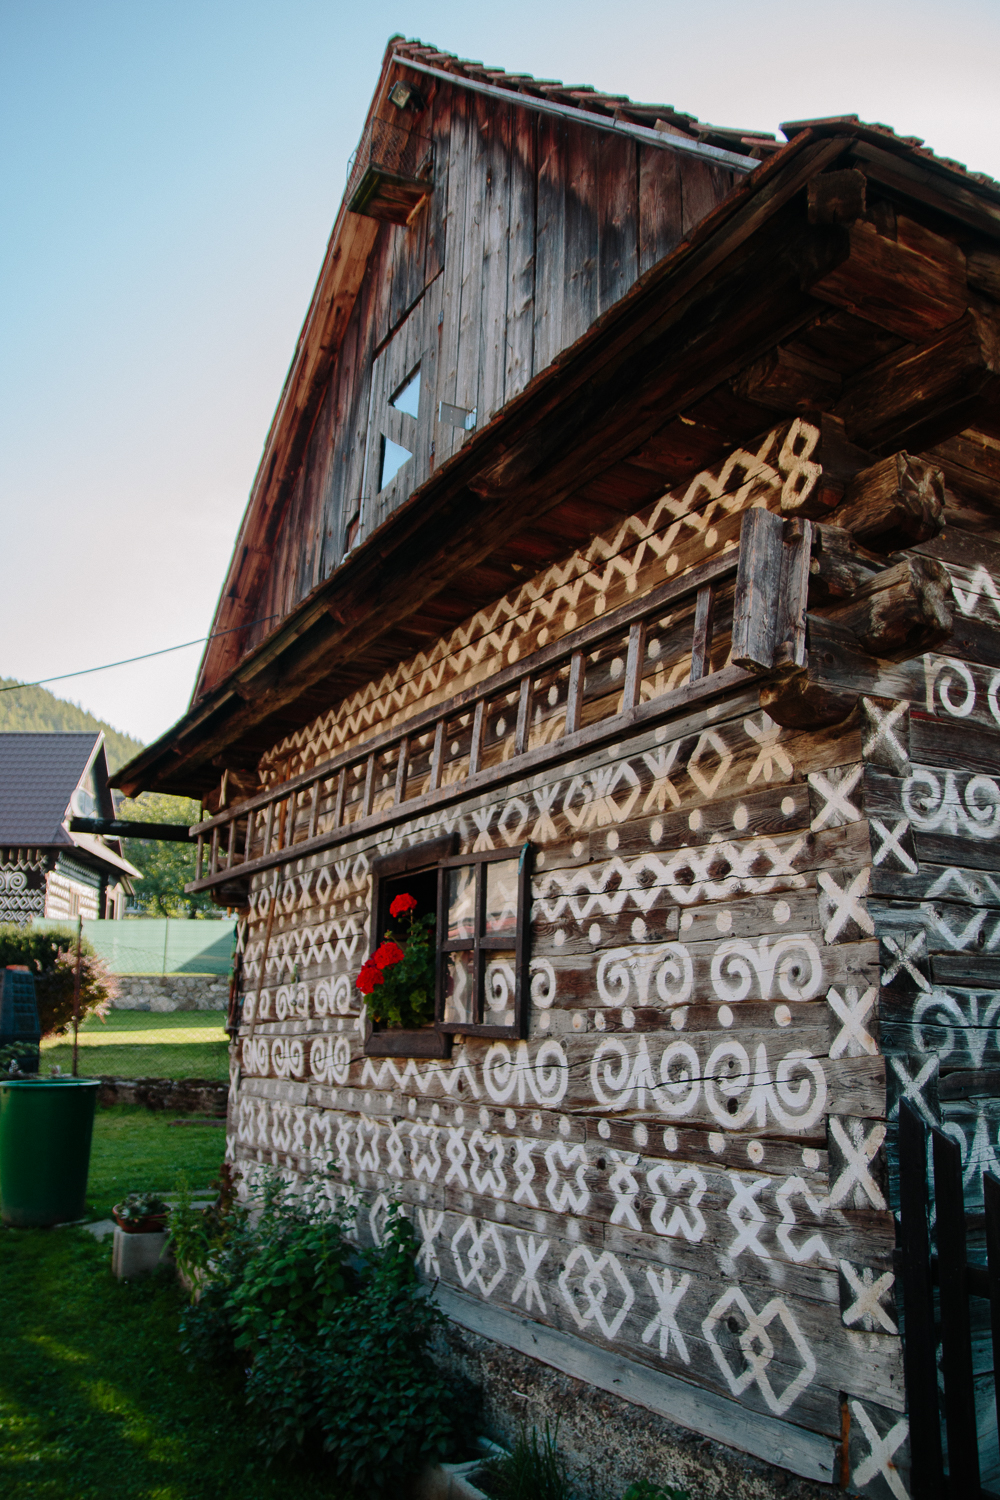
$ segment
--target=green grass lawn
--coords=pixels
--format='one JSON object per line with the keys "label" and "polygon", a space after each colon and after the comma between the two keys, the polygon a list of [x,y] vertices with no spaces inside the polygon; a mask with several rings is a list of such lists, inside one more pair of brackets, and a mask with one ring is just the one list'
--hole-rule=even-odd
{"label": "green grass lawn", "polygon": [[[5,1500],[95,1500],[117,1495],[132,1500],[335,1500],[339,1493],[326,1475],[305,1465],[264,1464],[234,1380],[202,1367],[192,1370],[180,1352],[177,1328],[184,1299],[170,1272],[132,1284],[117,1282],[110,1274],[111,1240],[98,1244],[80,1228],[0,1231],[0,1492]],[[205,1187],[221,1161],[225,1133],[212,1127],[170,1127],[170,1117],[126,1105],[97,1112],[88,1198],[99,1216],[127,1189],[171,1190],[184,1170],[193,1189]]]}
{"label": "green grass lawn", "polygon": [[171,1126],[169,1121],[192,1117],[172,1112],[152,1112],[139,1105],[116,1105],[96,1112],[87,1194],[88,1212],[94,1218],[110,1217],[111,1207],[131,1191],[174,1192],[183,1173],[192,1191],[207,1189],[219,1170],[225,1147],[225,1131],[217,1126],[196,1124]]}
{"label": "green grass lawn", "polygon": [[[113,1010],[104,1021],[89,1015],[81,1026],[79,1036],[79,1072],[81,1076],[110,1075],[120,1077],[202,1078],[223,1081],[228,1080],[228,1038],[224,1030],[226,1015],[224,1011],[178,1011],[166,1013]],[[41,1072],[46,1073],[55,1065],[68,1074],[72,1065],[72,1039],[54,1036],[41,1042]]]}

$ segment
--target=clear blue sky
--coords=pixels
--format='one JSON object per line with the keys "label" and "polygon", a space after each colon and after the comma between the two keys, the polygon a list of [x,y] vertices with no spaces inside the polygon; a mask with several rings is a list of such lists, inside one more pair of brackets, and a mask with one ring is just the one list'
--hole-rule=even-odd
{"label": "clear blue sky", "polygon": [[[509,0],[503,5],[272,0],[7,0],[0,13],[0,117],[3,121],[0,363],[2,608],[0,675],[34,679],[174,644],[207,632],[235,534],[332,223],[387,39],[395,31],[491,64],[675,105],[713,122],[774,130],[782,120],[851,112],[924,137],[935,150],[1000,178],[1000,4],[969,0],[822,4],[638,1],[622,6],[586,0]],[[52,686],[118,726],[148,741],[186,708],[200,647],[167,658]]]}

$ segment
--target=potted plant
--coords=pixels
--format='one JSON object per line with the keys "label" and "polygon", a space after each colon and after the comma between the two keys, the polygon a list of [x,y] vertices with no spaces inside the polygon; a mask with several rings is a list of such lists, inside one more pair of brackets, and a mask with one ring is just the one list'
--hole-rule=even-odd
{"label": "potted plant", "polygon": [[394,898],[389,909],[389,916],[402,922],[398,929],[388,928],[384,939],[363,965],[357,977],[356,986],[366,998],[368,1014],[372,1022],[382,1027],[410,1030],[430,1025],[434,1021],[435,999],[436,952],[432,937],[435,918],[429,913],[421,918],[415,915],[418,903],[411,894],[401,893]]}
{"label": "potted plant", "polygon": [[112,1211],[115,1221],[125,1234],[136,1234],[164,1231],[170,1207],[154,1193],[130,1193],[122,1201],[114,1206]]}

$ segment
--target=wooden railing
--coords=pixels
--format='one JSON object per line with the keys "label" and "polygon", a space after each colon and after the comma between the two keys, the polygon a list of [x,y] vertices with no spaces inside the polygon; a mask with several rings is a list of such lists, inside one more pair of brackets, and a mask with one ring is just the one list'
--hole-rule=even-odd
{"label": "wooden railing", "polygon": [[[196,879],[185,888],[193,892],[224,885],[413,816],[421,814],[621,737],[632,728],[661,721],[683,708],[746,683],[773,663],[770,655],[755,660],[744,651],[744,667],[730,663],[714,671],[711,659],[721,593],[733,613],[733,641],[755,637],[757,617],[764,613],[773,650],[773,622],[783,617],[777,592],[783,531],[780,518],[758,510],[746,513],[740,545],[531,654],[459,694],[240,803],[190,828],[197,841]],[[687,600],[694,607],[689,639],[690,667],[687,682],[642,702],[641,692],[648,631],[668,609]],[[530,745],[536,679],[552,673],[565,673],[564,717],[560,734],[544,744]],[[619,637],[624,647],[624,681],[603,697],[604,713],[587,698],[587,658]],[[483,736],[491,704],[515,714],[512,742],[503,758],[488,763]],[[463,772],[444,783],[445,739],[449,723],[463,716],[472,722]],[[761,529],[777,547],[778,559],[770,569],[761,567]],[[808,570],[808,539],[803,552],[800,525],[792,549]],[[392,773],[391,795],[387,799],[383,769],[375,808],[377,772],[388,765]],[[430,751],[425,771],[415,775],[415,749]],[[805,592],[801,590],[801,635],[804,639]]]}

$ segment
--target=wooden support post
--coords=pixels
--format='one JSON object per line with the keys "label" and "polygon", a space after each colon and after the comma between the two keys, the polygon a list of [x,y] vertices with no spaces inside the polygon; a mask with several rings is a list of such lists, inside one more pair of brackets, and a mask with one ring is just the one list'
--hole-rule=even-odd
{"label": "wooden support post", "polygon": [[714,589],[712,585],[705,585],[697,593],[691,657],[690,682],[698,681],[711,672],[711,651],[714,609]]}
{"label": "wooden support post", "polygon": [[406,785],[409,766],[410,743],[408,735],[404,737],[399,744],[394,795],[394,805],[398,805],[405,800]]}
{"label": "wooden support post", "polygon": [[374,751],[367,756],[361,816],[366,818],[371,814],[374,792],[375,760]]}
{"label": "wooden support post", "polygon": [[267,805],[262,855],[265,857],[271,852],[271,840],[275,808],[275,803],[272,801]]}
{"label": "wooden support post", "polygon": [[478,773],[481,767],[485,713],[485,699],[479,699],[474,710],[469,759],[468,775],[472,777]]}
{"label": "wooden support post", "polygon": [[941,532],[945,523],[945,480],[941,471],[925,461],[903,452],[899,452],[858,473],[847,487],[843,503],[835,512],[834,521],[865,547],[881,552],[899,550],[929,539]]}
{"label": "wooden support post", "polygon": [[583,653],[577,650],[571,655],[569,674],[564,735],[574,734],[580,728],[585,677],[585,665]]}
{"label": "wooden support post", "polygon": [[293,793],[286,799],[283,810],[283,838],[282,847],[291,847],[294,843],[295,825],[297,810],[298,793]]}
{"label": "wooden support post", "polygon": [[229,826],[228,845],[227,849],[226,866],[227,870],[232,869],[235,846],[236,832],[236,819],[234,816],[230,821]]}
{"label": "wooden support post", "polygon": [[742,518],[739,560],[735,590],[732,640],[732,662],[748,671],[769,671],[773,665],[776,637],[778,602],[781,577],[783,544],[783,522],[780,516],[759,508],[752,508]]}
{"label": "wooden support post", "polygon": [[941,1318],[941,1366],[944,1384],[949,1481],[948,1492],[953,1500],[967,1500],[980,1494],[980,1476],[971,1336],[961,1149],[955,1141],[935,1128],[933,1132],[933,1152],[938,1255],[938,1278]]}
{"label": "wooden support post", "polygon": [[315,836],[317,823],[320,789],[320,780],[318,779],[312,784],[312,790],[309,820],[307,834],[307,839],[310,840]]}
{"label": "wooden support post", "polygon": [[202,879],[203,867],[204,843],[204,835],[200,833],[197,837],[196,856],[196,862],[195,881]]}
{"label": "wooden support post", "polygon": [[782,557],[782,570],[779,593],[774,666],[784,668],[802,668],[807,662],[807,610],[814,525],[808,520],[795,517],[786,521]]}
{"label": "wooden support post", "polygon": [[985,1173],[983,1179],[986,1236],[988,1264],[987,1268],[989,1291],[994,1374],[994,1394],[998,1424],[1000,1428],[1000,1181],[992,1173]]}
{"label": "wooden support post", "polygon": [[530,724],[533,696],[531,673],[527,673],[520,682],[514,746],[514,755],[521,755],[527,751],[530,733]]}
{"label": "wooden support post", "polygon": [[210,845],[210,875],[216,875],[218,867],[218,857],[219,827],[217,824],[212,830]]}
{"label": "wooden support post", "polygon": [[899,1108],[900,1235],[901,1279],[904,1303],[906,1336],[903,1346],[904,1369],[910,1425],[911,1459],[911,1485],[913,1500],[940,1500],[943,1486],[943,1470],[939,1423],[935,1327],[928,1233],[925,1130],[917,1114],[905,1101]]}
{"label": "wooden support post", "polygon": [[252,808],[247,814],[247,819],[244,849],[244,862],[249,862],[251,855],[252,843],[255,820],[255,812]]}
{"label": "wooden support post", "polygon": [[641,619],[633,622],[630,628],[626,655],[625,678],[622,701],[622,713],[637,706],[640,696],[642,673],[645,650],[646,623]]}
{"label": "wooden support post", "polygon": [[333,828],[339,828],[342,824],[346,792],[347,770],[345,766],[339,773],[333,821]]}
{"label": "wooden support post", "polygon": [[444,719],[437,721],[435,726],[433,743],[430,761],[430,771],[428,791],[435,791],[440,788],[443,757],[443,742],[445,727]]}

